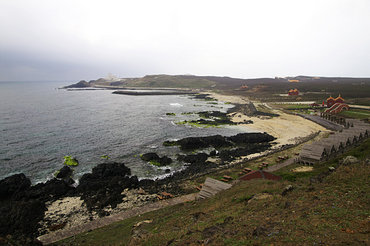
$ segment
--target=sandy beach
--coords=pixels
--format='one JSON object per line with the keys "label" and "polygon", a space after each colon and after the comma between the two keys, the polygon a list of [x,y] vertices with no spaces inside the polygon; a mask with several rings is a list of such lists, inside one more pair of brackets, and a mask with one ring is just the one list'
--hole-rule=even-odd
{"label": "sandy beach", "polygon": [[[278,147],[287,144],[292,144],[296,143],[299,139],[307,136],[313,133],[320,131],[329,131],[321,126],[311,121],[302,118],[302,117],[290,114],[285,113],[282,111],[276,109],[271,112],[281,115],[277,117],[252,117],[239,113],[235,114],[232,118],[232,122],[243,122],[246,120],[252,120],[254,124],[240,124],[239,126],[246,129],[251,130],[255,130],[261,132],[265,132],[277,138],[276,142],[279,144],[274,147]],[[245,104],[249,102],[248,98],[244,97],[236,96],[221,95],[216,93],[210,93],[210,96],[220,101],[228,102],[236,104]]]}
{"label": "sandy beach", "polygon": [[245,104],[249,102],[249,99],[246,97],[238,96],[228,95],[224,95],[212,92],[207,92],[210,96],[211,97],[219,101],[228,102],[232,103],[233,104]]}
{"label": "sandy beach", "polygon": [[[313,122],[296,115],[287,114],[279,110],[269,108],[273,111],[272,112],[280,115],[277,117],[262,116],[256,117],[252,117],[239,113],[232,113],[232,122],[243,122],[246,120],[252,120],[254,124],[239,124],[238,126],[249,131],[254,130],[258,132],[265,132],[277,138],[275,142],[274,148],[278,148],[287,144],[295,144],[302,138],[319,131],[327,131],[325,128]],[[41,234],[50,233],[50,225],[62,225],[61,228],[66,229],[81,225],[90,221],[98,218],[97,213],[88,211],[82,200],[78,197],[65,197],[47,205],[48,210],[45,214],[45,219],[40,222],[41,226],[40,230]],[[121,203],[114,209],[107,207],[105,211],[112,215],[134,207],[141,206],[147,203],[153,202],[157,196],[156,194],[142,194],[135,190],[130,191],[127,189],[121,194],[125,193],[125,197]],[[236,104],[245,104],[249,103],[248,98],[244,97],[223,95],[212,93],[210,96],[220,101]],[[265,154],[269,154],[270,149],[261,153],[256,153],[246,156],[241,157],[234,161],[235,163]],[[216,158],[209,158],[207,159],[216,162]],[[307,170],[297,170],[298,172]],[[258,106],[259,102],[254,104]],[[269,107],[267,104],[263,106]]]}

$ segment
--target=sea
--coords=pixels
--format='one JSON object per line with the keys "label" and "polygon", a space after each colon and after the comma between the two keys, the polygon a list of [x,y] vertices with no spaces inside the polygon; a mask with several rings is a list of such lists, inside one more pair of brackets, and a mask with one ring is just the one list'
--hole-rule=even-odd
{"label": "sea", "polygon": [[[74,168],[74,176],[76,180],[97,165],[106,161],[102,156],[107,155],[110,161],[122,162],[131,169],[132,175],[136,175],[140,178],[160,178],[185,168],[183,164],[176,161],[176,155],[181,152],[178,147],[166,147],[161,144],[167,140],[174,140],[194,136],[206,136],[218,134],[228,136],[247,131],[236,126],[229,126],[214,128],[198,128],[185,125],[177,125],[176,122],[197,118],[196,112],[218,110],[224,112],[229,108],[234,106],[223,102],[211,102],[203,100],[197,100],[188,95],[154,96],[136,96],[112,94],[113,90],[68,90],[60,88],[73,82],[0,82],[0,179],[18,173],[23,173],[34,183],[43,182],[52,178],[54,173],[63,166],[63,156],[70,155],[79,160],[79,165]],[[140,159],[140,155],[149,152],[154,152],[171,157],[174,161],[170,166],[158,168]],[[173,112],[177,115],[166,115]]]}

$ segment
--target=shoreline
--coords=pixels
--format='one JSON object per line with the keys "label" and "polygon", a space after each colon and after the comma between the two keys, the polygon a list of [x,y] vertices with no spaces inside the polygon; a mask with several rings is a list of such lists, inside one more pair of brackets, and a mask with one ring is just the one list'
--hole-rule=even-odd
{"label": "shoreline", "polygon": [[[263,151],[244,156],[240,156],[231,162],[221,165],[216,162],[209,166],[195,166],[193,171],[189,170],[183,173],[178,172],[169,177],[155,181],[133,179],[125,173],[122,178],[141,185],[137,185],[122,192],[116,193],[116,197],[126,197],[126,201],[114,202],[110,207],[106,206],[99,212],[90,209],[87,205],[87,200],[83,201],[83,197],[71,191],[72,190],[64,186],[65,192],[61,195],[57,195],[52,199],[46,198],[44,210],[47,211],[43,216],[41,221],[42,229],[37,235],[45,235],[45,232],[55,230],[72,227],[78,223],[82,224],[100,217],[104,217],[108,215],[117,213],[134,207],[138,207],[155,201],[162,190],[168,194],[171,190],[175,191],[175,196],[187,194],[186,191],[182,191],[179,185],[180,181],[189,180],[215,172],[222,169],[226,169],[234,165],[274,153],[298,144],[304,138],[319,131],[326,131],[321,127],[314,127],[315,123],[311,122],[300,117],[283,113],[279,111],[280,116],[269,118],[247,116],[241,113],[230,115],[232,121],[239,124],[240,129],[254,129],[260,132],[265,132],[275,137],[278,144]],[[234,104],[247,104],[249,99],[236,96],[229,96],[213,93],[205,92],[201,94],[210,94],[209,96],[221,101],[228,102]],[[59,185],[63,184],[54,179],[31,187],[37,189],[45,187],[53,182]],[[122,204],[130,200],[136,201],[127,206],[122,206]],[[289,133],[288,130],[292,125],[298,129]],[[254,124],[242,124],[247,120],[252,120]],[[188,155],[198,160],[201,155]],[[73,214],[81,215],[79,218],[73,217]],[[107,183],[103,183],[102,187],[106,188]],[[311,123],[305,125],[303,121],[307,121]],[[94,172],[89,177],[94,177]],[[208,160],[206,156],[204,163]],[[192,167],[191,163],[187,169]],[[67,217],[67,220],[60,219]],[[163,190],[162,186],[167,188]],[[90,202],[94,203],[94,199]],[[64,206],[64,210],[60,208]],[[128,194],[131,192],[135,194]],[[297,118],[301,119],[300,122]]]}
{"label": "shoreline", "polygon": [[[303,118],[297,115],[287,114],[280,110],[271,109],[273,113],[280,115],[277,117],[249,116],[239,112],[233,115],[231,120],[236,123],[239,123],[238,127],[256,130],[256,131],[261,132],[265,132],[277,138],[279,145],[277,146],[282,146],[288,144],[294,144],[299,138],[303,138],[318,131],[325,132],[329,132],[331,131],[309,120]],[[221,101],[228,102],[235,104],[246,104],[251,102],[248,98],[244,97],[224,95],[216,93],[209,93],[211,97]],[[247,120],[253,121],[253,124],[244,124],[242,123]]]}
{"label": "shoreline", "polygon": [[[189,176],[180,178],[174,181],[175,183],[180,181],[191,180],[222,170],[235,166],[235,165],[253,160],[279,152],[291,148],[315,138],[321,132],[327,131],[326,129],[314,123],[304,119],[298,116],[290,115],[283,113],[282,127],[285,131],[276,136],[276,141],[279,143],[268,150],[245,156],[242,156],[236,160],[228,164],[206,169],[202,172]],[[275,130],[272,126],[276,126],[277,120],[273,118],[269,119],[262,119],[258,117],[250,117],[239,113],[231,117],[232,121],[238,123],[248,119],[253,121],[253,124],[239,124],[237,128],[244,129],[254,129],[257,131],[271,133],[275,134],[281,127],[278,126]],[[236,96],[229,96],[213,93],[204,92],[204,94],[217,100],[227,102],[234,104],[245,104],[249,102],[247,98],[243,98]],[[298,135],[295,135],[292,139],[290,134],[288,137],[282,137],[280,136],[286,134],[286,123],[290,124],[292,119],[297,120],[295,124],[300,127],[302,122],[308,122],[307,127],[299,130]],[[131,207],[131,208],[143,206],[148,203],[144,202]],[[267,121],[270,128],[266,129],[266,123]],[[123,210],[119,210],[112,212],[114,214]],[[181,193],[177,195],[185,195],[189,193]],[[281,117],[282,112],[279,111],[280,117]],[[292,135],[297,133],[296,130]],[[150,201],[150,203],[155,201]],[[161,180],[167,179],[165,178]]]}
{"label": "shoreline", "polygon": [[179,91],[175,90],[169,91],[171,90],[155,91],[146,91],[148,92],[140,91],[134,91],[136,90],[129,91],[120,90],[112,92],[112,94],[124,95],[139,96],[149,96],[154,95],[152,96],[159,95],[192,95],[196,94],[196,92],[188,91]]}

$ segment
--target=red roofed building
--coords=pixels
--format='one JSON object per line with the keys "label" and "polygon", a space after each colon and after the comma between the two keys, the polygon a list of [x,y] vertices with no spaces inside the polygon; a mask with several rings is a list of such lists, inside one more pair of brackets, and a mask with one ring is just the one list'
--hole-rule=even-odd
{"label": "red roofed building", "polygon": [[240,90],[245,90],[249,88],[248,85],[244,84],[240,87]]}
{"label": "red roofed building", "polygon": [[257,171],[253,171],[239,178],[240,180],[244,180],[261,179],[275,180],[279,180],[282,178],[278,176],[262,170],[255,170]]}
{"label": "red roofed building", "polygon": [[334,98],[330,96],[326,101],[327,101],[327,107],[330,107],[337,103],[344,103],[344,99],[339,95],[338,97],[334,99]]}
{"label": "red roofed building", "polygon": [[344,100],[340,95],[335,99],[335,103],[344,103]]}
{"label": "red roofed building", "polygon": [[291,89],[288,91],[288,95],[291,96],[299,95],[299,91],[296,89]]}
{"label": "red roofed building", "polygon": [[335,104],[335,99],[334,98],[330,96],[331,97],[327,98],[326,103],[327,101],[327,107],[330,107]]}

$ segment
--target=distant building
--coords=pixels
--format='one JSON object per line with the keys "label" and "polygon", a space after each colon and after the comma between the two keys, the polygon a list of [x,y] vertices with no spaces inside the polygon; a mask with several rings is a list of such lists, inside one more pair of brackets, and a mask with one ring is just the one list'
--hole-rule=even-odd
{"label": "distant building", "polygon": [[110,82],[119,80],[120,79],[116,76],[110,73],[109,73],[105,79],[106,81],[110,81]]}
{"label": "distant building", "polygon": [[331,97],[327,98],[326,103],[327,103],[327,107],[330,107],[335,104],[335,99],[334,98],[330,96]]}
{"label": "distant building", "polygon": [[299,80],[290,79],[289,81],[288,79],[288,82],[295,83],[297,83],[301,81]]}
{"label": "distant building", "polygon": [[288,91],[288,95],[290,96],[294,96],[299,95],[299,90],[297,89],[291,89]]}
{"label": "distant building", "polygon": [[249,88],[246,84],[243,84],[240,88],[240,90],[245,90]]}
{"label": "distant building", "polygon": [[327,107],[330,107],[337,103],[344,103],[344,99],[341,96],[340,94],[338,97],[334,99],[334,98],[330,96],[331,97],[327,98],[326,103],[327,101]]}
{"label": "distant building", "polygon": [[335,103],[344,103],[344,100],[340,95],[335,99]]}

